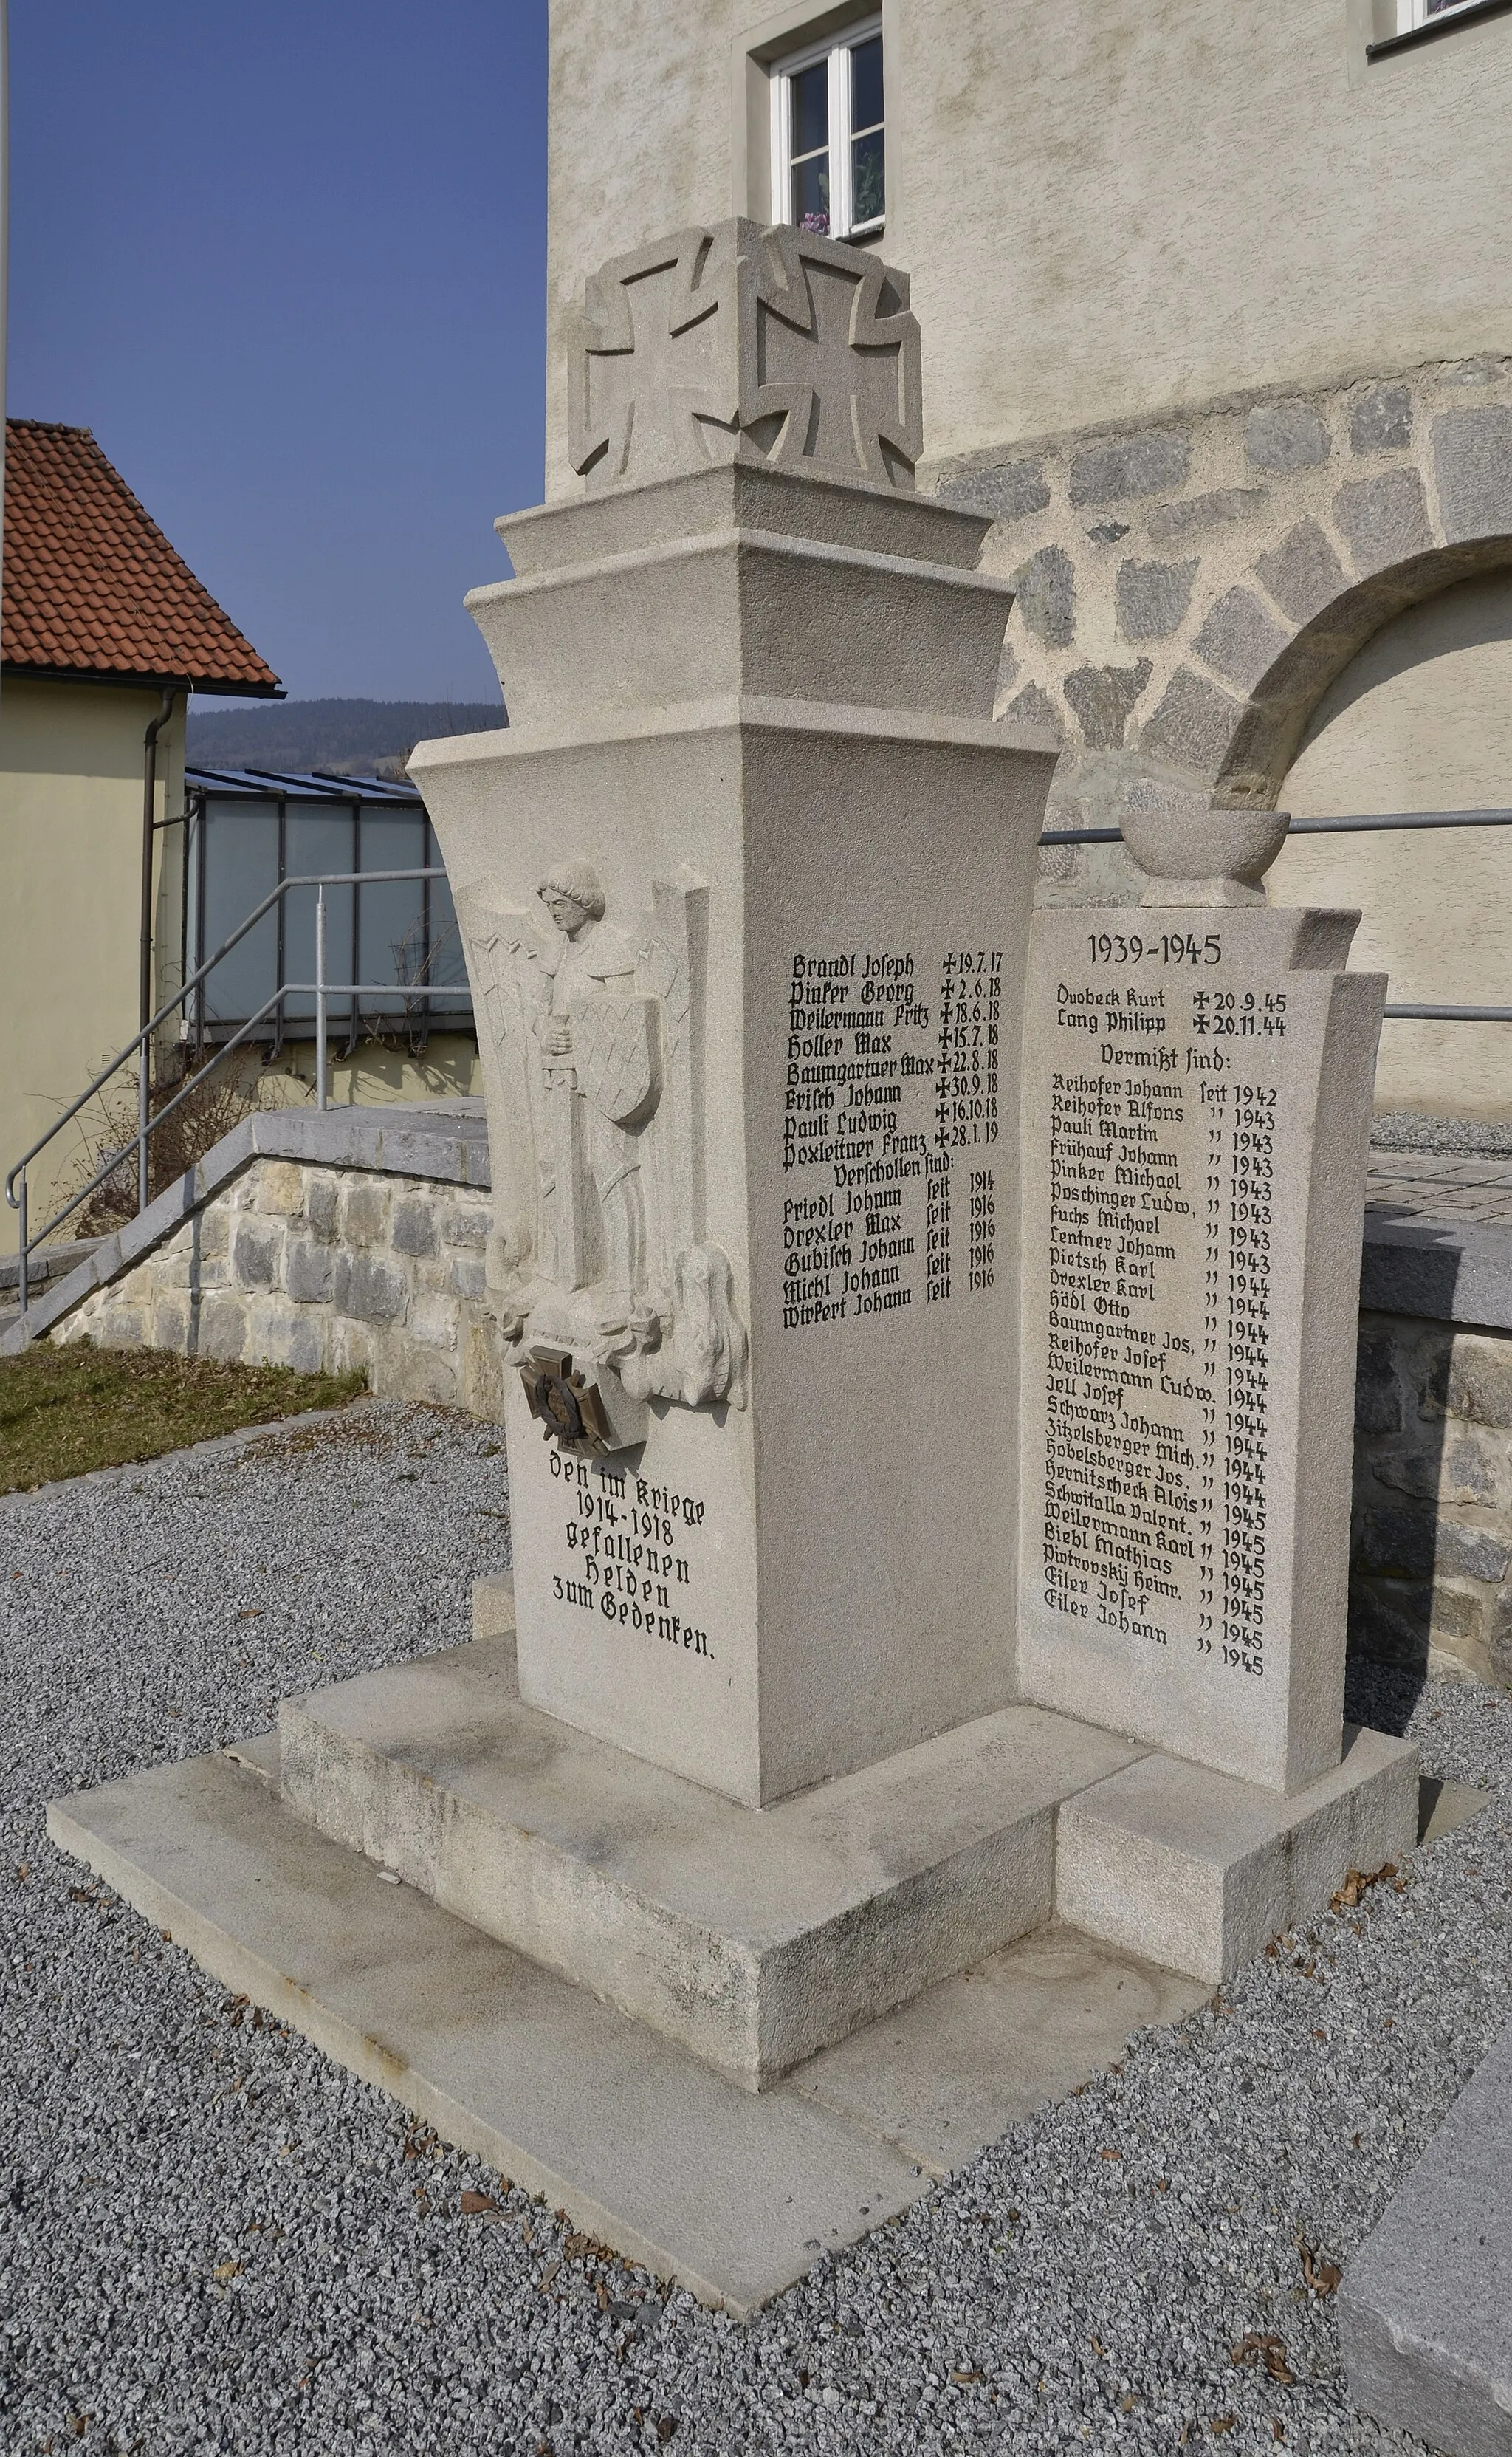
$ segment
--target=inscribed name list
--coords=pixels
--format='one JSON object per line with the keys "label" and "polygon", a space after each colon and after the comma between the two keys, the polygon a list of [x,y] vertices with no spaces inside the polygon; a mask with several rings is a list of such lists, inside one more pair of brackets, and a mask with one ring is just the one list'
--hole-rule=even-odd
{"label": "inscribed name list", "polygon": [[1338,974],[1292,969],[1276,928],[1297,916],[1175,912],[1124,916],[1114,929],[1095,914],[1043,916],[1032,966],[1025,1092],[1024,1549],[1021,1566],[1021,1656],[1027,1693],[1139,1732],[1172,1749],[1280,1786],[1287,1778],[1304,1277],[1320,1073]]}
{"label": "inscribed name list", "polygon": [[950,948],[931,959],[919,949],[798,952],[791,958],[783,1089],[782,1225],[784,1330],[791,1332],[950,1300],[952,1294],[991,1288],[995,1272],[1003,969],[1001,948]]}

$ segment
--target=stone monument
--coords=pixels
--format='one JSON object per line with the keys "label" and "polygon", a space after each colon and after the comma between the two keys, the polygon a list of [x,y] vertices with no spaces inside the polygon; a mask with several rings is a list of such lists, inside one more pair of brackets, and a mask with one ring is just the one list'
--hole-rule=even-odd
{"label": "stone monument", "polygon": [[[58,1804],[52,1830],[223,1973],[634,2249],[746,2304],[923,2188],[893,2102],[883,2016],[1061,1915],[1092,1937],[1209,1985],[1415,1836],[1416,1752],[1341,1723],[1349,1396],[1379,981],[1342,970],[1353,918],[1271,910],[1259,883],[1286,823],[1152,801],[1125,829],[1152,884],[1138,912],[1033,915],[1035,856],[1055,744],[991,718],[1010,588],[974,568],[989,521],[917,497],[921,349],[903,274],[827,237],[727,221],[621,258],[589,280],[571,366],[571,446],[582,492],[501,523],[517,575],[469,599],[506,688],[509,731],[420,746],[409,762],[441,841],[467,952],[487,1097],[494,1208],[488,1272],[504,1367],[515,1584],[478,1597],[478,1641],[283,1703],[278,1741]],[[860,2032],[888,2114],[848,2132],[810,2062]],[[360,1910],[360,1951],[319,1922],[369,1863],[413,1889]],[[743,2251],[763,2195],[763,2261]]]}
{"label": "stone monument", "polygon": [[1035,851],[1053,749],[990,720],[1010,589],[971,568],[987,525],[910,492],[920,438],[919,338],[903,278],[873,257],[815,236],[734,223],[636,252],[591,279],[572,364],[572,444],[586,495],[500,524],[519,576],[469,599],[509,690],[509,732],[419,749],[413,761],[451,877],[481,1020],[496,1207],[491,1278],[506,1350],[521,1697],[753,1807],[865,1765],[1012,1699],[1016,1288],[1012,1184],[1020,1024]]}

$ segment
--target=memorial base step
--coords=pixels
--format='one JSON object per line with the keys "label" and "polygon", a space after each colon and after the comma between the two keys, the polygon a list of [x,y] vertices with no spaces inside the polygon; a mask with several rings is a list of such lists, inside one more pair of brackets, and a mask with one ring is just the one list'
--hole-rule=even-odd
{"label": "memorial base step", "polygon": [[1419,1755],[1414,1745],[1371,1729],[1345,1725],[1340,1765],[1296,1794],[1281,1796],[1166,1754],[1148,1753],[1065,1805],[1058,1822],[1056,1898],[1059,1914],[1093,1935],[1209,1982],[1218,1983],[1255,1957],[1272,1938],[1318,1914],[1353,1869],[1369,1873],[1405,1858],[1419,1839]]}
{"label": "memorial base step", "polygon": [[1208,1992],[1058,1927],[1022,1940],[814,2059],[778,2087],[752,2095],[658,2034],[486,1936],[285,1811],[261,1741],[100,1786],[50,1807],[49,1833],[210,1972],[492,2169],[565,2212],[575,2228],[744,2318],[834,2251],[882,2225],[1031,2113],[1118,2061],[1135,2032],[1182,2018]]}
{"label": "memorial base step", "polygon": [[1048,1921],[1054,1906],[1055,1815],[1061,1804],[1142,1756],[1142,1745],[1031,1705],[1006,1708],[762,1811],[751,1810],[521,1703],[508,1642],[460,1647],[283,1703],[280,1778],[284,1807],[485,1932],[653,2028],[751,2090],[765,2087],[799,2062]]}

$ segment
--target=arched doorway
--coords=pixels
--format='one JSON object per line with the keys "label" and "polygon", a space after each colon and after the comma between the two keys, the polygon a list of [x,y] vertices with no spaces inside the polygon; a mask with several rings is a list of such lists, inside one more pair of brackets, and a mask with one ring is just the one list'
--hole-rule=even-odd
{"label": "arched doorway", "polygon": [[[1314,708],[1277,798],[1297,817],[1447,809],[1512,809],[1512,570],[1502,568],[1462,580],[1395,615],[1359,649]],[[1512,1005],[1512,828],[1293,837],[1270,874],[1275,900],[1359,906],[1363,916],[1351,964],[1388,972],[1393,1001]],[[1376,1090],[1378,1108],[1482,1119],[1512,1120],[1512,1024],[1397,1022],[1384,1024]]]}

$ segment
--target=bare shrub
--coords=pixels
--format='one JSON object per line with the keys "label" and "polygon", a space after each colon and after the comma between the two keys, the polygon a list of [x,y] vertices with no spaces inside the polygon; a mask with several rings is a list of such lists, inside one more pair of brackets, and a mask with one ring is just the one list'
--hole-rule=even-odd
{"label": "bare shrub", "polygon": [[[149,1136],[149,1199],[155,1197],[206,1157],[215,1145],[260,1105],[221,1063],[219,1052],[194,1073],[154,1084],[150,1094],[150,1116],[163,1119]],[[137,1215],[138,1161],[132,1145],[138,1126],[138,1083],[134,1074],[124,1073],[80,1120],[82,1149],[59,1193],[60,1203],[91,1180],[107,1163],[118,1157],[118,1164],[65,1225],[61,1233],[74,1240],[110,1234]]]}

